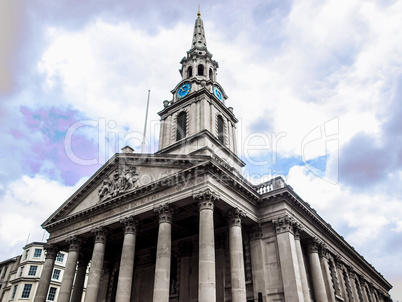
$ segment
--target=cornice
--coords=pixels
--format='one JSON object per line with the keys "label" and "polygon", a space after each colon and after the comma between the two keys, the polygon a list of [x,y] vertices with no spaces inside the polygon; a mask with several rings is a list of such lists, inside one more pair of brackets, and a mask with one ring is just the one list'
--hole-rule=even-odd
{"label": "cornice", "polygon": [[263,202],[275,202],[284,201],[292,206],[296,206],[297,211],[311,224],[320,229],[322,233],[326,234],[327,238],[331,239],[335,243],[337,248],[343,250],[345,254],[355,261],[363,266],[367,270],[375,274],[378,280],[380,280],[386,286],[392,289],[392,285],[385,280],[384,276],[380,273],[357,252],[354,247],[347,243],[343,236],[339,235],[332,227],[332,226],[324,221],[318,214],[316,210],[312,208],[309,204],[301,199],[293,190],[290,186],[286,186],[286,187],[272,192],[269,196],[264,195]]}

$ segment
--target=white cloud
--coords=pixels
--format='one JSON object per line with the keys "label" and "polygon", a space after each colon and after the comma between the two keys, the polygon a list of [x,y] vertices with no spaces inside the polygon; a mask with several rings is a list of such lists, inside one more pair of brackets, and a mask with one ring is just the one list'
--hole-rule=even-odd
{"label": "white cloud", "polygon": [[[25,175],[19,179],[9,184],[5,193],[0,199],[0,208],[2,209],[0,213],[0,242],[7,242],[7,245],[1,245],[0,250],[0,259],[6,259],[21,253],[22,249],[29,237],[29,242],[36,241],[41,241],[45,233],[39,225],[52,213],[76,190],[83,184],[84,179],[80,180],[74,187],[68,187],[63,185],[58,182],[46,179],[44,175],[35,175],[33,178]],[[47,233],[44,238],[47,239]]]}

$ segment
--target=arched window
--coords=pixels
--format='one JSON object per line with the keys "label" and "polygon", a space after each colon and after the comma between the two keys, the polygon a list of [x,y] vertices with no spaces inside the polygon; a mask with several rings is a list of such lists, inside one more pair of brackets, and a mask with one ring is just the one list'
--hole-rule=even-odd
{"label": "arched window", "polygon": [[204,75],[204,67],[201,63],[199,66],[198,64],[198,75]]}
{"label": "arched window", "polygon": [[209,70],[209,79],[212,80],[213,80],[213,71],[211,67]]}
{"label": "arched window", "polygon": [[222,116],[219,115],[217,118],[218,128],[218,139],[223,145],[224,141],[224,122]]}
{"label": "arched window", "polygon": [[187,113],[183,111],[184,112],[179,113],[177,117],[177,122],[176,139],[177,141],[182,139],[182,138],[186,137],[187,116]]}
{"label": "arched window", "polygon": [[190,65],[187,70],[187,78],[193,77],[192,76],[192,68]]}

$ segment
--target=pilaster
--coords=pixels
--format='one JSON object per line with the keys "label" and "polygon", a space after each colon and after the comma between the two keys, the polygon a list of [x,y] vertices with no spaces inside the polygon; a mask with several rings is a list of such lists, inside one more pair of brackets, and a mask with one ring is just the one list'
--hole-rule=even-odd
{"label": "pilaster", "polygon": [[294,223],[293,228],[294,226],[294,233],[296,248],[297,255],[300,271],[301,282],[302,284],[304,301],[307,302],[311,301],[310,294],[310,289],[308,284],[307,273],[304,260],[303,252],[301,244],[300,233],[302,231],[302,227],[300,223]]}
{"label": "pilaster", "polygon": [[284,290],[284,294],[286,302],[293,301],[304,301],[304,296],[301,279],[295,240],[293,233],[294,229],[293,230],[294,220],[288,215],[284,215],[272,221],[272,222],[276,231],[276,236],[278,248]]}

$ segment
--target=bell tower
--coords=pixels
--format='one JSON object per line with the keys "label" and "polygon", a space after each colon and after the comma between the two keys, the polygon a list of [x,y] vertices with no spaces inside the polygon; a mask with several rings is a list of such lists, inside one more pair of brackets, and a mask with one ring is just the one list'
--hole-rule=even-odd
{"label": "bell tower", "polygon": [[233,112],[233,108],[226,105],[227,96],[223,88],[217,81],[218,62],[212,59],[212,54],[208,51],[204,27],[200,11],[197,12],[191,46],[185,57],[180,61],[181,67],[179,71],[182,79],[171,92],[173,96],[170,101],[165,100],[163,110],[158,113],[161,119],[159,146],[158,154],[169,154],[210,155],[225,162],[235,169],[239,171],[244,164],[236,154],[236,137],[235,133],[237,120]]}

